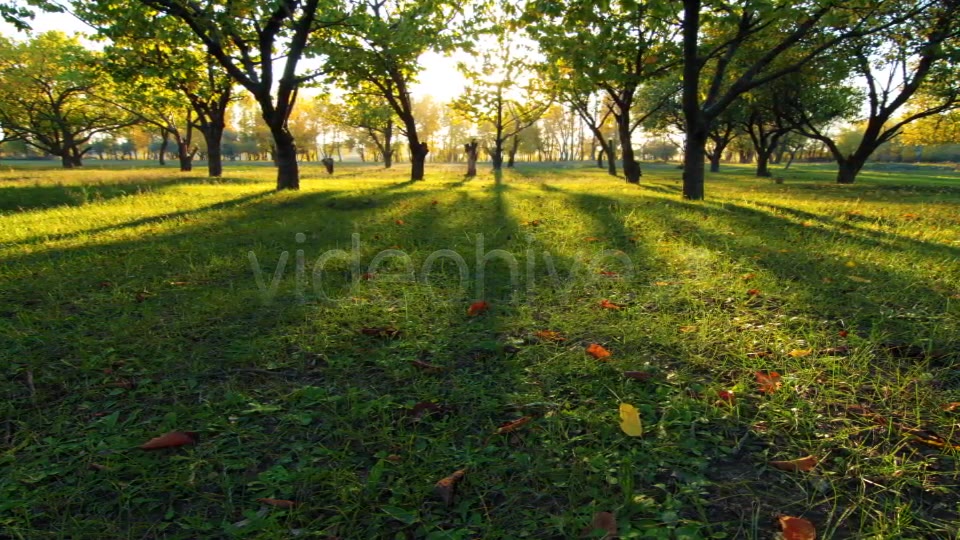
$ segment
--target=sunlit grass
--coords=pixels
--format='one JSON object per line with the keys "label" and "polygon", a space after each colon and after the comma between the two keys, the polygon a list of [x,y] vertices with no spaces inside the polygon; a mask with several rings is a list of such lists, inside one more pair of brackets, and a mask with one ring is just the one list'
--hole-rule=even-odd
{"label": "sunlit grass", "polygon": [[[467,181],[458,166],[433,166],[423,183],[407,183],[405,169],[345,166],[332,177],[308,165],[299,193],[274,193],[270,167],[233,168],[220,181],[155,169],[76,171],[16,170],[0,173],[0,345],[3,393],[0,461],[9,472],[0,481],[0,524],[11,537],[287,537],[295,533],[352,538],[576,538],[597,510],[616,512],[622,538],[770,538],[779,513],[808,518],[824,538],[953,538],[958,518],[956,450],[920,444],[893,424],[930,430],[957,445],[955,414],[943,408],[960,397],[956,368],[960,264],[960,174],[937,168],[865,172],[862,183],[836,187],[828,167],[793,165],[780,185],[732,165],[708,180],[706,202],[680,201],[679,172],[673,165],[648,165],[639,188],[609,177],[600,169],[522,165],[498,182],[489,172]],[[131,449],[157,435],[175,429],[201,432],[197,446],[149,453]],[[516,288],[502,259],[487,261],[483,295],[475,287],[480,234],[484,254],[499,248],[517,259]],[[253,251],[267,286],[284,251],[290,257],[275,296],[265,304],[247,257]],[[433,495],[433,483],[461,467],[469,471],[451,508]],[[629,439],[617,426],[620,401],[639,407],[646,435]],[[418,282],[404,281],[406,261],[388,257],[372,279],[362,277],[377,254],[392,248],[407,253]],[[782,473],[765,464],[812,454],[823,461],[810,473]],[[450,257],[437,259],[424,285],[423,263],[438,250],[454,250],[468,266],[467,288],[458,287],[458,268]],[[783,387],[769,396],[757,392],[755,371],[779,371]],[[331,248],[347,252],[322,266],[325,300],[317,295],[316,261]],[[297,500],[295,509],[258,512],[261,496]],[[495,435],[496,426],[526,414],[537,419],[513,434]],[[444,411],[413,419],[407,411],[422,400],[443,404]],[[467,317],[466,307],[482,297],[492,305],[484,316]],[[614,352],[608,363],[583,353],[590,342]],[[396,340],[360,334],[369,327],[395,327]],[[889,421],[885,426],[849,410],[862,405]],[[567,337],[559,344],[535,338],[545,328]],[[647,371],[649,381],[626,380],[622,371]],[[303,250],[303,282],[296,282],[296,250]],[[353,233],[358,235],[359,271],[350,258]],[[438,373],[418,370],[411,359],[439,365]],[[603,298],[623,309],[600,309]]]}

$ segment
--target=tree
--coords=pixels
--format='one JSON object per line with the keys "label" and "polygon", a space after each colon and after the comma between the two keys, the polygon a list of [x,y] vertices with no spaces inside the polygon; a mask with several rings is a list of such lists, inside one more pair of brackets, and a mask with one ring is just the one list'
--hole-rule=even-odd
{"label": "tree", "polygon": [[387,101],[400,121],[402,130],[407,139],[411,163],[411,180],[423,180],[424,166],[429,149],[419,132],[410,87],[423,67],[420,63],[420,56],[427,51],[449,51],[468,40],[466,29],[455,25],[455,17],[460,11],[461,3],[450,0],[358,0],[345,26],[336,32],[325,32],[315,46],[315,52],[325,55],[327,70],[331,78],[346,88],[355,88],[364,83],[375,89]]}
{"label": "tree", "polygon": [[101,56],[84,48],[75,37],[71,38],[60,32],[47,32],[28,41],[16,43],[0,38],[0,125],[5,133],[47,153],[60,157],[64,169],[82,166],[82,157],[90,148],[83,148],[95,135],[118,130],[137,122],[138,118],[114,105],[104,97],[114,93],[113,83],[99,66],[102,62]]}
{"label": "tree", "polygon": [[[842,55],[851,59],[854,73],[866,82],[867,112],[860,141],[854,148],[844,151],[830,134],[818,129],[808,116],[800,114],[801,132],[826,144],[838,165],[837,184],[852,184],[868,158],[882,145],[894,139],[909,123],[960,108],[960,90],[956,83],[960,70],[957,65],[960,60],[960,19],[956,16],[960,8],[960,0],[937,0],[926,5],[924,10],[909,20],[885,27],[883,31],[849,41],[842,49]],[[915,101],[912,108],[904,114],[897,115],[919,91],[923,99]]]}
{"label": "tree", "polygon": [[[538,41],[554,80],[563,87],[560,92],[571,96],[582,96],[592,86],[605,92],[616,121],[626,182],[638,184],[641,171],[632,146],[632,133],[651,111],[643,111],[637,120],[631,116],[635,100],[645,84],[669,72],[676,64],[676,26],[671,24],[672,2],[638,2],[631,0],[621,0],[599,3],[588,0],[569,0],[562,2],[551,0],[535,0],[529,3],[525,20],[529,23],[528,32]],[[613,154],[612,148],[605,148],[609,156]]]}
{"label": "tree", "polygon": [[28,21],[34,18],[34,14],[30,7],[37,7],[43,10],[51,12],[59,12],[63,10],[55,3],[43,0],[28,0],[25,5],[9,0],[0,1],[0,19],[13,26],[20,31],[27,31],[31,28]]}
{"label": "tree", "polygon": [[536,122],[553,102],[552,97],[536,84],[525,58],[516,54],[517,49],[523,50],[517,43],[508,41],[508,36],[501,32],[496,35],[496,45],[481,52],[475,65],[460,64],[459,68],[472,84],[451,106],[477,125],[488,125],[492,132],[492,140],[487,150],[491,158],[493,170],[498,171],[502,169],[504,155],[504,145],[507,140],[514,139],[511,156],[515,154],[518,143],[516,137],[520,132]]}
{"label": "tree", "polygon": [[[299,171],[295,141],[288,127],[288,121],[300,87],[323,73],[319,69],[302,73],[298,72],[298,67],[305,54],[312,50],[311,43],[324,39],[322,31],[340,25],[345,18],[339,8],[339,3],[332,0],[280,0],[269,2],[231,0],[199,3],[191,0],[140,0],[141,4],[183,21],[201,43],[232,79],[250,92],[260,107],[260,113],[272,136],[277,168],[277,190],[299,189]],[[284,60],[279,77],[274,73],[274,61],[277,57]],[[98,4],[113,4],[108,0],[98,0]]]}
{"label": "tree", "polygon": [[918,4],[928,4],[929,0],[908,5],[890,0],[877,0],[839,3],[833,0],[817,0],[799,3],[789,0],[752,0],[735,3],[719,0],[683,0],[682,23],[683,70],[682,75],[682,105],[685,122],[685,142],[683,184],[683,198],[701,201],[704,197],[704,168],[705,146],[711,126],[721,113],[743,94],[797,70],[848,39],[868,35],[897,21],[905,21],[918,14]]}
{"label": "tree", "polygon": [[359,131],[361,139],[373,144],[384,163],[384,168],[391,169],[393,162],[393,148],[396,125],[394,110],[383,96],[370,87],[368,83],[344,97],[343,103],[328,107],[332,111],[331,120],[336,123]]}

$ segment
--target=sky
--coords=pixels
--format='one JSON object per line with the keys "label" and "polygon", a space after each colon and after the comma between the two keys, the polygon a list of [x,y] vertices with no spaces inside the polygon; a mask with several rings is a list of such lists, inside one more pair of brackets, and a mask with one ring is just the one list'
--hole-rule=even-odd
{"label": "sky", "polygon": [[[419,75],[417,84],[411,86],[411,92],[416,99],[429,94],[436,100],[443,102],[447,102],[460,95],[466,86],[466,80],[456,67],[458,59],[454,57],[446,57],[433,53],[426,53],[421,58],[421,65],[426,67]],[[50,13],[40,12],[30,23],[34,33],[40,33],[52,30],[59,30],[69,34],[90,31],[86,25],[68,13]],[[26,38],[25,34],[18,32],[10,25],[0,22],[0,34],[20,40]]]}

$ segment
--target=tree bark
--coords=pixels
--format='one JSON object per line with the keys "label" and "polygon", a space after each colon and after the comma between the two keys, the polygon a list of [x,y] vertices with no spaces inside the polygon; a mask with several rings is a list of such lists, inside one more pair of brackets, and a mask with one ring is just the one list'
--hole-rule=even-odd
{"label": "tree bark", "polygon": [[281,127],[277,128],[271,127],[271,131],[274,141],[275,152],[274,155],[276,165],[278,169],[277,182],[277,190],[298,190],[300,186],[299,183],[299,172],[296,148],[294,138],[286,127]]}
{"label": "tree bark", "polygon": [[[607,146],[603,148],[607,156],[608,166],[608,174],[612,176],[617,176],[616,156],[616,152],[615,148],[614,139],[610,138],[607,142]],[[601,141],[601,145],[603,144]]]}
{"label": "tree bark", "polygon": [[508,152],[508,156],[507,167],[512,169],[515,165],[515,157],[519,147],[519,138],[517,134],[512,135],[511,145]]}
{"label": "tree bark", "polygon": [[707,138],[705,129],[692,129],[688,128],[684,152],[683,171],[683,198],[690,200],[704,200],[705,156],[705,146]]}
{"label": "tree bark", "polygon": [[705,145],[708,133],[708,123],[700,107],[699,96],[700,73],[702,66],[702,61],[698,54],[701,0],[684,0],[682,33],[683,37],[683,68],[681,101],[685,122],[685,133],[686,137],[683,167],[683,182],[682,197],[689,200],[702,200],[704,196],[704,181],[705,177],[704,164]]}
{"label": "tree bark", "polygon": [[193,154],[189,149],[187,140],[179,140],[177,143],[178,159],[181,172],[188,172],[192,171],[192,166]]}
{"label": "tree bark", "polygon": [[771,175],[769,168],[769,162],[770,154],[766,152],[757,152],[757,160],[756,177],[770,177]]}
{"label": "tree bark", "polygon": [[710,172],[720,172],[720,163],[722,155],[721,153],[715,151],[708,153],[710,164]]}
{"label": "tree bark", "polygon": [[853,184],[855,181],[858,174],[862,168],[866,160],[851,156],[849,156],[842,160],[838,160],[838,165],[837,184]]}
{"label": "tree bark", "polygon": [[418,181],[423,179],[425,170],[425,160],[429,150],[427,143],[423,142],[418,142],[415,138],[410,141],[409,147],[411,162],[411,181]]}
{"label": "tree bark", "polygon": [[470,143],[465,144],[464,147],[467,158],[467,170],[466,177],[471,178],[476,176],[477,172],[476,166],[478,155],[478,142],[475,140]]}
{"label": "tree bark", "polygon": [[65,152],[61,155],[61,163],[63,169],[73,169],[75,165],[74,166],[74,161],[73,156],[69,155],[69,153]]}
{"label": "tree bark", "polygon": [[165,130],[161,130],[161,142],[158,159],[159,165],[164,166],[167,164],[165,159],[168,146],[169,142],[169,133]]}
{"label": "tree bark", "polygon": [[204,137],[207,148],[207,165],[209,177],[221,177],[223,172],[222,157],[222,137],[224,126],[221,118],[219,125],[215,121],[210,123],[202,132]]}

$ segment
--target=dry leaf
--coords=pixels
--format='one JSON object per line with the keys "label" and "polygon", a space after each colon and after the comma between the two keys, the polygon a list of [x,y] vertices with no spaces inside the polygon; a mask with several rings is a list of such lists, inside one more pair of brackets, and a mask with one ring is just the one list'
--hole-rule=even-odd
{"label": "dry leaf", "polygon": [[542,330],[535,333],[536,337],[544,341],[548,341],[559,342],[566,341],[566,338],[557,332],[549,330]]}
{"label": "dry leaf", "polygon": [[402,219],[398,219],[394,222],[398,225],[404,225],[404,221]]}
{"label": "dry leaf", "polygon": [[591,343],[586,349],[587,354],[591,355],[596,359],[601,360],[611,356],[611,352],[606,349],[600,345],[595,343]]}
{"label": "dry leaf", "polygon": [[475,316],[480,314],[488,310],[490,306],[487,302],[483,301],[477,301],[472,303],[469,307],[467,311],[467,316]]}
{"label": "dry leaf", "polygon": [[753,273],[746,273],[741,276],[741,280],[748,281],[755,278],[757,274]]}
{"label": "dry leaf", "polygon": [[847,337],[849,334],[850,333],[846,330],[840,330],[839,332],[839,336],[843,338]]}
{"label": "dry leaf", "polygon": [[786,516],[780,516],[779,520],[782,530],[783,535],[785,540],[816,540],[816,530],[812,523],[804,519]]}
{"label": "dry leaf", "polygon": [[847,277],[852,281],[859,283],[870,283],[873,282],[869,279],[853,275],[851,275]]}
{"label": "dry leaf", "polygon": [[609,271],[603,270],[604,271],[599,271],[599,274],[602,275],[609,277],[618,277],[619,273],[613,271]]}
{"label": "dry leaf", "polygon": [[857,266],[857,263],[853,261],[848,261],[843,265],[849,268],[853,268]]}
{"label": "dry leaf", "polygon": [[634,437],[638,437],[643,435],[643,430],[638,410],[633,405],[626,403],[621,403],[619,407],[619,412],[621,420],[620,425],[623,432],[628,435]]}
{"label": "dry leaf", "polygon": [[812,349],[794,349],[787,353],[790,357],[797,358],[804,357],[812,354]]}
{"label": "dry leaf", "polygon": [[769,394],[774,392],[779,389],[782,385],[780,381],[780,374],[775,371],[773,371],[768,374],[759,371],[755,373],[757,382],[759,385],[759,390],[763,393]]}
{"label": "dry leaf", "polygon": [[587,242],[596,242],[601,240],[601,238],[597,237],[585,237],[583,240]]}
{"label": "dry leaf", "polygon": [[602,538],[606,540],[612,540],[618,537],[618,528],[615,516],[609,512],[597,512],[593,517],[591,524],[584,528],[581,533],[581,537],[596,537],[595,532],[599,530],[606,533]]}
{"label": "dry leaf", "polygon": [[725,390],[720,390],[718,393],[718,397],[723,401],[729,403],[733,403],[735,400],[735,395],[733,391]]}
{"label": "dry leaf", "polygon": [[758,289],[749,289],[746,294],[751,297],[760,296],[762,292]]}
{"label": "dry leaf", "polygon": [[662,281],[661,281],[654,282],[654,285],[657,286],[668,286],[672,284],[671,282]]}
{"label": "dry leaf", "polygon": [[695,325],[686,325],[688,326],[683,326],[679,327],[679,331],[682,333],[689,333],[694,332],[698,330],[698,327]]}
{"label": "dry leaf", "polygon": [[833,282],[833,279],[829,277],[823,277],[821,280],[823,283],[828,284]]}
{"label": "dry leaf", "polygon": [[771,461],[769,464],[773,467],[784,471],[793,472],[806,472],[815,468],[818,463],[817,457],[812,456],[808,456],[798,459],[786,461]]}
{"label": "dry leaf", "polygon": [[464,478],[467,469],[461,469],[438,481],[435,485],[435,492],[448,506],[452,504],[454,499],[458,483]]}
{"label": "dry leaf", "polygon": [[391,327],[367,327],[361,329],[361,333],[365,335],[373,336],[394,338],[399,337],[400,333],[398,329]]}
{"label": "dry leaf", "polygon": [[440,371],[444,369],[444,367],[432,364],[419,360],[411,360],[410,363],[415,367],[422,369],[426,371]]}
{"label": "dry leaf", "polygon": [[618,310],[623,307],[610,301],[604,298],[599,304],[600,307],[605,309]]}
{"label": "dry leaf", "polygon": [[423,416],[432,412],[443,412],[443,407],[435,403],[424,401],[416,404],[407,411],[407,415],[415,419],[419,419]]}
{"label": "dry leaf", "polygon": [[960,402],[953,402],[946,404],[943,408],[944,411],[948,412],[952,412],[960,408]]}
{"label": "dry leaf", "polygon": [[652,373],[644,371],[625,371],[623,374],[626,378],[644,381],[652,379]]}
{"label": "dry leaf", "polygon": [[529,416],[525,416],[516,420],[504,423],[494,432],[497,434],[503,434],[515,431],[524,425],[532,421],[534,419]]}
{"label": "dry leaf", "polygon": [[279,508],[289,509],[294,507],[297,503],[291,500],[278,499],[272,498],[259,498],[255,500],[265,505],[272,506]]}
{"label": "dry leaf", "polygon": [[176,447],[197,443],[198,434],[194,432],[183,432],[173,431],[152,439],[140,446],[139,449],[148,450]]}

